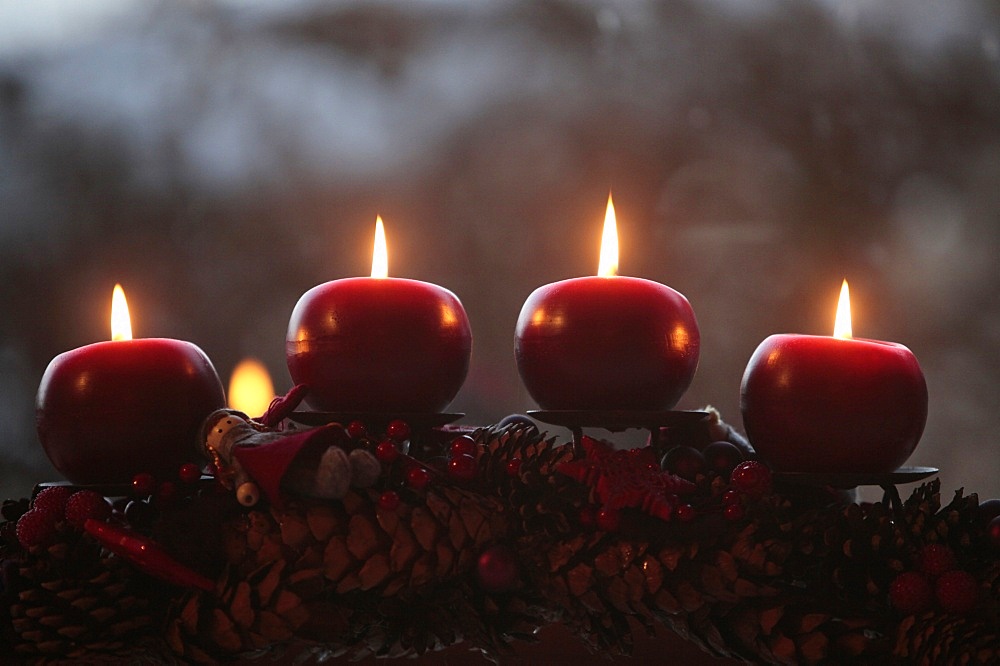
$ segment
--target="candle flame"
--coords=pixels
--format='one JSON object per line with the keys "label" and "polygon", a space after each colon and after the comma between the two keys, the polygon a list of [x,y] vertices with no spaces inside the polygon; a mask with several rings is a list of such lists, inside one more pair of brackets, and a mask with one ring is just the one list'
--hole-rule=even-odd
{"label": "candle flame", "polygon": [[852,328],[852,321],[850,303],[849,287],[846,279],[844,279],[840,294],[834,328],[834,337],[842,339],[852,339],[853,335]]}
{"label": "candle flame", "polygon": [[614,276],[618,274],[618,258],[619,252],[616,216],[610,191],[608,200],[602,237],[598,276]]}
{"label": "candle flame", "polygon": [[236,366],[230,379],[228,394],[230,408],[240,411],[253,417],[265,414],[274,397],[274,390],[272,380],[266,367],[259,360],[252,358],[246,358]]}
{"label": "candle flame", "polygon": [[383,222],[379,214],[377,215],[376,222],[371,278],[386,278],[388,274],[387,247]]}
{"label": "candle flame", "polygon": [[120,284],[116,284],[113,291],[111,314],[111,340],[132,340],[132,332],[129,312],[127,302],[122,288]]}

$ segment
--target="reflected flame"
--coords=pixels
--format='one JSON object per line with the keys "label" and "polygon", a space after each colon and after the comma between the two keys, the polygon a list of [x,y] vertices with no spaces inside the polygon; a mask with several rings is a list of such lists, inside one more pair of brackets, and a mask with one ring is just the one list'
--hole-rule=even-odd
{"label": "reflected flame", "polygon": [[231,377],[228,392],[230,408],[240,411],[253,417],[265,414],[274,397],[274,390],[272,381],[267,369],[261,362],[253,358],[246,358],[236,366]]}
{"label": "reflected flame", "polygon": [[116,284],[113,291],[111,311],[111,340],[132,340],[132,332],[129,312],[127,302],[122,288],[120,284]]}
{"label": "reflected flame", "polygon": [[618,274],[618,258],[619,252],[616,219],[611,193],[609,195],[602,237],[600,257],[598,272],[598,276],[614,276]]}
{"label": "reflected flame", "polygon": [[386,278],[388,275],[387,252],[387,247],[383,222],[379,214],[377,215],[371,277],[376,278]]}
{"label": "reflected flame", "polygon": [[853,337],[849,290],[846,278],[842,284],[836,316],[833,334],[835,338],[846,339],[850,339]]}

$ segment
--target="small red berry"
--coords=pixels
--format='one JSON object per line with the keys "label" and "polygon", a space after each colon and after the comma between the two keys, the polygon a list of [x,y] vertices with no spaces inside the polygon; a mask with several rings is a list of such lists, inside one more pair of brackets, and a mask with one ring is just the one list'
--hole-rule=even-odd
{"label": "small red berry", "polygon": [[743,519],[745,515],[745,511],[742,504],[736,503],[731,504],[727,504],[723,511],[724,516],[727,520],[734,521],[738,521]]}
{"label": "small red berry", "polygon": [[348,425],[346,429],[348,436],[354,439],[359,439],[365,437],[367,434],[367,429],[364,423],[359,420],[353,420]]}
{"label": "small red berry", "polygon": [[519,579],[519,569],[516,554],[510,547],[503,545],[494,545],[482,552],[477,560],[476,569],[477,580],[482,588],[490,592],[498,593],[508,591],[516,585]]}
{"label": "small red berry", "polygon": [[745,461],[736,466],[730,476],[730,482],[734,489],[741,491],[754,498],[759,498],[769,493],[772,487],[772,473],[764,464],[757,461]]}
{"label": "small red berry", "polygon": [[131,527],[141,529],[148,527],[152,524],[157,515],[157,511],[152,505],[145,501],[139,500],[134,500],[129,502],[124,511],[125,518]]}
{"label": "small red berry", "polygon": [[957,614],[965,614],[972,610],[977,603],[979,592],[979,584],[976,578],[964,570],[955,569],[944,573],[939,577],[936,583],[934,593],[941,608],[947,612]]}
{"label": "small red berry", "polygon": [[930,584],[925,576],[919,572],[913,571],[908,571],[898,575],[890,584],[889,593],[890,601],[895,608],[901,612],[908,615],[922,612],[930,607],[933,595]]}
{"label": "small red berry", "polygon": [[674,513],[677,519],[683,522],[689,522],[695,519],[697,515],[697,512],[695,508],[689,504],[679,504],[676,508]]}
{"label": "small red berry", "polygon": [[389,438],[397,442],[401,442],[409,438],[411,433],[410,425],[404,420],[400,419],[394,419],[388,423],[386,433]]}
{"label": "small red berry", "polygon": [[133,476],[131,483],[133,496],[140,497],[150,496],[156,488],[156,481],[152,474],[145,472],[140,472]]}
{"label": "small red berry", "polygon": [[671,473],[688,480],[694,480],[698,474],[703,473],[706,467],[706,461],[701,452],[691,446],[676,446],[668,451],[662,461],[663,468]]}
{"label": "small red berry", "polygon": [[448,474],[455,478],[464,481],[472,480],[475,476],[477,471],[477,461],[473,456],[466,454],[462,454],[452,457],[448,464]]}
{"label": "small red berry", "polygon": [[74,492],[67,486],[53,486],[44,489],[35,497],[32,503],[32,509],[51,515],[56,521],[62,520],[65,510],[65,506],[68,499]]}
{"label": "small red berry", "polygon": [[178,477],[181,482],[185,484],[193,484],[200,480],[201,476],[201,469],[196,463],[185,463],[179,468]]}
{"label": "small red berry", "polygon": [[66,503],[65,516],[67,522],[81,531],[87,519],[92,518],[99,521],[105,521],[111,516],[112,508],[102,494],[89,490],[81,490],[70,496]]}
{"label": "small red berry", "polygon": [[601,531],[613,532],[618,530],[621,525],[621,514],[620,510],[607,507],[603,507],[597,511],[595,518],[596,525]]}
{"label": "small red berry", "polygon": [[156,506],[161,507],[169,506],[178,499],[179,493],[175,483],[168,481],[159,484],[154,493],[153,500]]}
{"label": "small red berry", "polygon": [[742,503],[743,499],[743,494],[738,491],[730,489],[724,492],[722,496],[722,500],[724,504],[729,505],[734,504],[738,504]]}
{"label": "small red berry", "polygon": [[727,441],[715,441],[706,446],[702,452],[705,459],[709,467],[717,472],[724,474],[730,474],[733,468],[745,459],[739,448]]}
{"label": "small red berry", "polygon": [[26,549],[37,546],[47,546],[54,542],[57,534],[55,517],[50,513],[41,510],[33,509],[25,513],[17,520],[16,533],[21,546]]}
{"label": "small red berry", "polygon": [[410,487],[415,490],[422,490],[430,483],[430,473],[426,468],[420,467],[412,467],[407,473],[406,481],[409,486]]}
{"label": "small red berry", "polygon": [[935,543],[928,543],[923,546],[918,553],[917,564],[920,571],[932,578],[936,578],[942,574],[955,568],[956,566],[956,559],[952,549],[943,544]]}
{"label": "small red berry", "polygon": [[462,435],[452,440],[449,449],[451,456],[467,455],[474,456],[478,446],[472,437],[466,435]]}
{"label": "small red berry", "polygon": [[987,526],[986,532],[988,541],[994,550],[1000,551],[1000,515],[990,520]]}
{"label": "small red berry", "polygon": [[375,455],[377,459],[385,463],[393,463],[400,455],[395,443],[388,439],[383,440],[376,446]]}
{"label": "small red berry", "polygon": [[522,462],[520,458],[511,458],[506,465],[506,473],[508,477],[517,477],[519,474]]}
{"label": "small red berry", "polygon": [[387,511],[394,511],[401,504],[401,499],[398,493],[388,489],[381,494],[378,500],[378,507]]}

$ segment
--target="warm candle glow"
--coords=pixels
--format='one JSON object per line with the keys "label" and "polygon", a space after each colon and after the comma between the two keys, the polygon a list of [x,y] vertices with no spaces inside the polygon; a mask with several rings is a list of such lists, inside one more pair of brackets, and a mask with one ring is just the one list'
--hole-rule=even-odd
{"label": "warm candle glow", "polygon": [[116,284],[113,292],[111,312],[111,340],[132,340],[132,332],[129,313],[126,299],[122,288],[120,284]]}
{"label": "warm candle glow", "polygon": [[850,300],[848,284],[846,279],[844,279],[840,294],[834,328],[834,338],[849,339],[853,338],[852,329],[852,322],[850,306]]}
{"label": "warm candle glow", "polygon": [[387,248],[384,229],[384,225],[381,217],[377,214],[371,277],[376,278],[385,278],[388,276],[387,253]]}
{"label": "warm candle glow", "polygon": [[259,360],[248,358],[241,361],[234,370],[230,380],[228,395],[228,400],[230,408],[240,411],[252,417],[263,415],[267,410],[274,397],[274,390],[272,381],[267,369]]}
{"label": "warm candle glow", "polygon": [[611,195],[609,194],[602,237],[598,276],[615,276],[618,272],[618,238],[615,212]]}

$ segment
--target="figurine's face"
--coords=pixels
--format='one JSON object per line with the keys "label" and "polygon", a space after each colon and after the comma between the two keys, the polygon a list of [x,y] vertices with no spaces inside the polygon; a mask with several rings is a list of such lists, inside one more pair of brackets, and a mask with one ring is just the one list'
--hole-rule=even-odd
{"label": "figurine's face", "polygon": [[228,447],[223,446],[226,438],[226,434],[235,428],[248,425],[243,418],[233,414],[229,414],[220,417],[208,432],[205,444],[207,448],[228,456]]}

